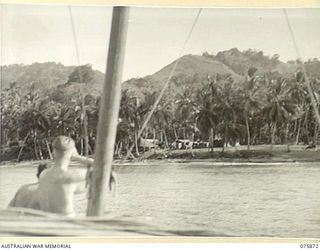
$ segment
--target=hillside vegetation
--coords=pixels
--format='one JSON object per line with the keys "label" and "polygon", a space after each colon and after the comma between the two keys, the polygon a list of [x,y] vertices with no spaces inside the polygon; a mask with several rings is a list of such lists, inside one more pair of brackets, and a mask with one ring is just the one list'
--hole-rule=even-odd
{"label": "hillside vegetation", "polygon": [[[298,61],[281,62],[279,55],[265,56],[262,51],[251,50],[241,51],[235,48],[215,54],[186,55],[178,59],[178,64],[172,78],[144,133],[142,138],[157,139],[163,148],[168,148],[178,139],[209,142],[212,151],[216,140],[223,146],[229,144],[234,145],[238,143],[247,145],[270,144],[272,150],[272,145],[280,143],[290,144],[317,144],[319,127],[315,120],[306,83]],[[51,142],[54,137],[61,134],[73,137],[79,150],[83,153],[87,150],[93,154],[99,110],[100,96],[105,74],[92,69],[91,65],[69,66],[50,62],[27,65],[16,65],[2,66],[1,117],[1,160],[43,159],[51,156]],[[123,87],[115,151],[118,157],[122,158],[133,144],[134,151],[131,157],[139,156],[141,149],[137,135],[160,91],[166,82],[175,62],[172,62],[154,74],[140,78],[131,79],[123,83]],[[308,72],[314,95],[318,101],[320,94],[320,62],[316,58],[304,63]],[[85,124],[87,124],[89,144],[85,143]]]}

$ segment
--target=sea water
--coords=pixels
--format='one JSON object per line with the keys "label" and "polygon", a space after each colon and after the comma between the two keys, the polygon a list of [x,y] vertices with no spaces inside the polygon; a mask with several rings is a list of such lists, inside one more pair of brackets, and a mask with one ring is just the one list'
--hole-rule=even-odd
{"label": "sea water", "polygon": [[[250,164],[199,162],[154,162],[139,164],[130,164],[114,166],[117,178],[115,189],[108,196],[106,208],[106,214],[114,216],[121,216],[135,220],[144,221],[165,229],[182,229],[191,233],[197,231],[210,232],[215,235],[226,236],[300,237],[307,238],[320,238],[320,163],[290,163],[268,164]],[[19,187],[23,184],[36,182],[36,165],[32,166],[0,167],[0,209],[5,208]],[[87,204],[86,194],[76,196],[76,211],[84,215]]]}

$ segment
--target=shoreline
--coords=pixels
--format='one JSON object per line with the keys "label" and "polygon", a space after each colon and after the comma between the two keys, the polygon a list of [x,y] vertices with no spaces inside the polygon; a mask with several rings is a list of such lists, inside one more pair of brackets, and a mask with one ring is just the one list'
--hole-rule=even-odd
{"label": "shoreline", "polygon": [[287,145],[275,145],[272,152],[270,149],[270,145],[259,145],[251,146],[249,151],[247,150],[247,146],[243,145],[236,148],[234,147],[225,148],[224,152],[221,148],[215,148],[213,152],[206,148],[206,149],[161,150],[157,150],[145,157],[143,154],[140,158],[147,161],[154,160],[165,160],[188,161],[205,161],[221,163],[239,163],[243,164],[247,163],[251,164],[252,163],[293,163],[316,162],[320,162],[320,151],[316,148],[310,150],[306,150],[306,146],[302,145],[296,145],[290,146],[290,150],[288,151]]}
{"label": "shoreline", "polygon": [[[270,145],[263,145],[251,146],[251,149],[248,151],[245,145],[236,148],[232,147],[226,148],[223,153],[221,148],[215,148],[213,153],[208,148],[198,149],[187,149],[175,150],[153,149],[142,154],[138,158],[125,161],[118,159],[114,159],[114,165],[149,165],[173,163],[189,163],[196,162],[207,163],[211,165],[279,165],[287,163],[294,163],[298,164],[305,163],[311,163],[320,162],[320,153],[317,149],[305,150],[305,146],[301,145],[297,145],[291,146],[289,153],[287,150],[287,145],[275,145],[273,151],[270,150]],[[50,163],[52,160],[47,159],[43,160],[35,160],[16,162],[12,161],[2,162],[0,164],[0,168],[13,167],[34,166],[41,163]],[[75,165],[73,161],[70,165]]]}

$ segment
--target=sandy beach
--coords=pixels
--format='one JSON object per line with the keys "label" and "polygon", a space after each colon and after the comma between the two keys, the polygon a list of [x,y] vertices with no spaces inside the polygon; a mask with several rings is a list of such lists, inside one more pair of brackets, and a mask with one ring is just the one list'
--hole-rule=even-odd
{"label": "sandy beach", "polygon": [[[246,145],[241,145],[236,148],[232,147],[226,147],[222,153],[222,148],[215,148],[212,153],[209,148],[195,149],[168,150],[162,149],[153,149],[141,154],[135,159],[123,160],[115,158],[114,163],[115,165],[138,164],[147,164],[152,165],[153,163],[158,164],[175,161],[178,162],[190,162],[197,161],[215,163],[223,163],[227,164],[232,163],[248,164],[253,163],[274,163],[272,164],[287,162],[301,163],[308,162],[320,162],[320,152],[316,149],[306,149],[306,145],[291,145],[289,152],[287,145],[274,145],[272,152],[270,149],[270,145],[257,145],[251,146],[249,152]],[[0,163],[0,167],[10,167],[17,166],[21,167],[28,166],[36,166],[41,163],[46,162],[50,163],[50,160],[46,159],[41,161],[32,161],[12,162],[8,161]]]}
{"label": "sandy beach", "polygon": [[289,147],[289,152],[287,145],[274,145],[272,152],[269,145],[257,145],[251,146],[249,152],[246,145],[241,145],[236,148],[234,147],[229,147],[225,148],[223,153],[222,148],[214,148],[213,152],[206,148],[200,149],[164,150],[155,150],[146,153],[140,157],[140,160],[170,159],[181,160],[207,160],[221,162],[252,162],[257,163],[264,162],[262,163],[277,162],[316,162],[320,161],[320,155],[318,149],[306,149],[306,145],[294,145]]}

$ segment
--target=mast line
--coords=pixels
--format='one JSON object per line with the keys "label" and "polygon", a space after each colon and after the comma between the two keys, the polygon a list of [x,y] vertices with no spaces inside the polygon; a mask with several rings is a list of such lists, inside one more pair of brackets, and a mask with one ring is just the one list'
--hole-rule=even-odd
{"label": "mast line", "polygon": [[[81,112],[83,116],[83,120],[84,140],[84,154],[88,161],[89,149],[88,126],[88,122],[85,105],[83,92],[83,88],[82,84],[84,84],[82,77],[81,66],[79,48],[76,30],[75,27],[73,15],[71,5],[68,6],[68,7],[71,24],[72,31],[75,50],[77,62],[79,79],[80,83],[80,88],[81,108]],[[79,139],[82,140],[82,138]]]}
{"label": "mast line", "polygon": [[[177,60],[175,61],[173,66],[167,78],[165,83],[152,107],[151,111],[148,114],[141,128],[138,132],[137,136],[137,140],[139,140],[148,123],[156,109],[170,83],[171,80],[178,66],[182,56],[189,41],[197,23],[200,15],[202,11],[202,8],[200,8],[197,13],[187,36],[183,44],[182,48],[180,52]],[[125,158],[125,162],[128,159],[135,145],[136,144],[132,144],[127,153]]]}
{"label": "mast line", "polygon": [[305,81],[309,95],[311,100],[311,104],[314,110],[314,114],[317,122],[318,122],[318,125],[320,125],[320,115],[318,109],[318,104],[315,98],[314,92],[310,83],[306,68],[302,59],[297,43],[290,21],[288,14],[285,8],[284,7],[283,11],[285,18],[293,43],[295,49],[299,60],[300,61],[300,65],[302,69],[303,74],[305,78]]}

